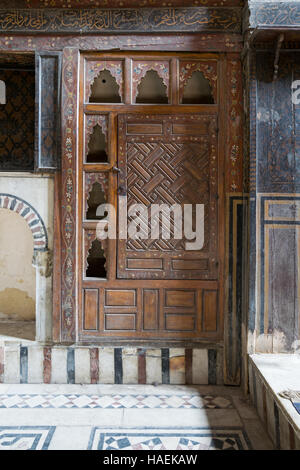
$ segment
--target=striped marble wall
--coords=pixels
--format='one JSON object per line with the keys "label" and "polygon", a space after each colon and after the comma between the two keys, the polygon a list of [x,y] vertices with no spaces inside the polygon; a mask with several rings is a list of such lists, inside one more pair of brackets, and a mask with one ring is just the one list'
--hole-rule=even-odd
{"label": "striped marble wall", "polygon": [[64,346],[46,347],[23,343],[6,342],[0,348],[0,383],[18,383],[97,384],[212,384],[223,384],[223,354],[222,349],[197,349],[169,348],[155,349],[139,348],[81,347],[68,347]]}

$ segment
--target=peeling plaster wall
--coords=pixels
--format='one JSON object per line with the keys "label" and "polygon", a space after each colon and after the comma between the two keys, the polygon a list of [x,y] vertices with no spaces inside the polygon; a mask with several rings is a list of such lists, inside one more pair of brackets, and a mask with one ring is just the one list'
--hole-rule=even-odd
{"label": "peeling plaster wall", "polygon": [[0,319],[35,320],[35,270],[32,265],[33,245],[33,237],[26,221],[18,214],[5,209],[0,209]]}
{"label": "peeling plaster wall", "polygon": [[48,250],[44,252],[34,251],[33,235],[25,219],[10,209],[0,208],[0,320],[4,318],[23,320],[37,320],[37,339],[43,340],[51,340],[52,298],[52,264],[51,260],[53,249],[53,208],[54,188],[53,177],[45,175],[36,175],[28,173],[0,173],[0,193],[14,196],[21,199],[32,206],[44,223],[46,228],[48,239]]}

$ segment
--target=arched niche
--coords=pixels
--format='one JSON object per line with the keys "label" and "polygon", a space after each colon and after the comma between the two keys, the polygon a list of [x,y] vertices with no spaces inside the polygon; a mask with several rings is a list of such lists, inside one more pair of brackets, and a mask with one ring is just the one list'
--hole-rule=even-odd
{"label": "arched niche", "polygon": [[102,128],[98,123],[94,127],[92,132],[89,138],[88,145],[88,152],[86,156],[86,163],[104,163],[108,162],[107,147],[106,137],[103,132]]}
{"label": "arched niche", "polygon": [[97,278],[101,278],[106,279],[107,275],[105,264],[106,264],[106,257],[102,245],[100,241],[95,238],[92,242],[88,252],[86,267],[86,277]]}
{"label": "arched niche", "polygon": [[106,195],[103,189],[103,186],[98,182],[92,183],[92,187],[87,200],[87,206],[86,219],[89,220],[103,219],[106,216],[97,216],[96,213],[98,206],[102,204],[106,203]]}
{"label": "arched niche", "polygon": [[121,99],[119,87],[115,78],[108,69],[103,69],[98,75],[95,79],[91,86],[91,93],[89,98],[89,102],[96,103],[120,103]]}
{"label": "arched niche", "polygon": [[182,97],[181,104],[214,104],[214,100],[211,86],[209,80],[205,77],[201,71],[195,70],[185,84]]}
{"label": "arched niche", "polygon": [[137,87],[137,94],[135,102],[139,104],[168,104],[167,88],[162,79],[155,70],[148,70],[145,75],[141,80]]}

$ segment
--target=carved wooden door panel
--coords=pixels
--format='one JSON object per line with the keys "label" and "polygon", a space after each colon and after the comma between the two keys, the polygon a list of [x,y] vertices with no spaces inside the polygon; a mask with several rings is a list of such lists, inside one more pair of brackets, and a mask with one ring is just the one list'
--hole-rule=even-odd
{"label": "carved wooden door panel", "polygon": [[[143,115],[128,114],[118,116],[118,165],[120,170],[119,181],[119,201],[126,197],[128,226],[136,220],[135,215],[130,215],[130,209],[135,204],[142,204],[148,209],[142,216],[143,220],[140,229],[144,238],[134,239],[130,238],[118,240],[118,249],[117,272],[118,278],[139,279],[217,279],[218,253],[218,169],[216,117],[211,115],[194,114],[188,115]],[[176,234],[176,228],[185,228],[184,210],[187,205],[192,205],[193,221],[192,229],[196,230],[196,205],[204,205],[204,218],[197,228],[204,230],[204,243],[187,247],[187,243],[195,242],[184,237],[180,239]],[[182,212],[182,218],[174,220],[174,213],[170,211],[170,238],[163,239],[160,226],[159,238],[151,238],[151,210],[157,214],[159,206],[153,208],[153,204],[164,205],[163,211],[177,203]]]}

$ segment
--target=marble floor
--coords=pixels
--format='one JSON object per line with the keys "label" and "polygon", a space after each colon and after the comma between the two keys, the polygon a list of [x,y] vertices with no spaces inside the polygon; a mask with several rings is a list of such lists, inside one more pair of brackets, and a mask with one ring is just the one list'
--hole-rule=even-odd
{"label": "marble floor", "polygon": [[[259,354],[251,355],[251,362],[259,372],[259,374],[263,381],[266,385],[268,393],[277,404],[282,413],[292,425],[297,436],[298,446],[300,442],[300,415],[289,399],[283,398],[280,392],[289,391],[300,391],[300,353],[295,354]],[[255,397],[259,407],[259,400]]]}
{"label": "marble floor", "polygon": [[177,386],[163,385],[159,386],[141,385],[38,385],[20,384],[16,385],[0,384],[0,450],[26,449],[71,450],[86,450],[90,449],[111,450],[115,449],[128,450],[144,449],[167,450],[250,450],[273,449],[272,443],[266,434],[254,409],[244,397],[238,388],[217,386]]}

